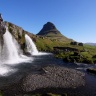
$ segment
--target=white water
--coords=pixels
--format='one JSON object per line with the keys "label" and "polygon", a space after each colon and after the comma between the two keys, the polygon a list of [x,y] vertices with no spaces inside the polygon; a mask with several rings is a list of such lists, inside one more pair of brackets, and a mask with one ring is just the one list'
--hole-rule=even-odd
{"label": "white water", "polygon": [[[4,75],[2,76],[7,75],[11,73],[15,73],[13,72],[17,71],[17,69],[13,69],[9,66],[15,66],[15,65],[20,63],[23,62],[30,62],[30,58],[23,55],[21,50],[20,49],[20,48],[16,40],[15,39],[10,33],[6,27],[6,31],[4,35],[3,36],[4,43],[2,46],[0,43],[0,75]],[[32,57],[31,60],[32,62]]]}
{"label": "white water", "polygon": [[[23,55],[21,49],[20,51],[20,47],[19,45],[15,39],[8,30],[6,27],[6,31],[4,35],[3,36],[4,43],[2,46],[0,42],[0,76],[7,76],[19,70],[15,68],[13,67],[16,66],[18,64],[26,62],[31,62],[33,61],[32,57],[28,57]],[[51,53],[48,53],[38,52],[38,51],[34,43],[31,38],[27,35],[25,35],[27,50],[27,52],[31,53],[31,55],[38,55],[36,56],[41,55],[47,55]]]}
{"label": "white water", "polygon": [[48,55],[52,53],[39,52],[38,49],[37,49],[35,44],[31,38],[26,34],[25,37],[27,49],[27,53],[28,52],[32,55]]}
{"label": "white water", "polygon": [[27,53],[28,52],[32,55],[37,55],[38,54],[38,50],[37,50],[36,46],[30,37],[26,34],[25,37],[27,49]]}

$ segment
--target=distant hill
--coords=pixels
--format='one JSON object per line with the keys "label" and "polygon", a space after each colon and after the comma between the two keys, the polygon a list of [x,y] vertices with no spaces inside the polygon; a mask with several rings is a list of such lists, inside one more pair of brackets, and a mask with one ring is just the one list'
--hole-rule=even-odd
{"label": "distant hill", "polygon": [[61,42],[66,42],[64,43],[68,42],[66,43],[73,41],[73,40],[68,38],[61,34],[61,33],[52,22],[47,22],[47,23],[43,25],[43,27],[37,35],[41,36],[48,37],[51,39],[55,39],[54,40],[56,39],[58,41],[59,40]]}
{"label": "distant hill", "polygon": [[93,46],[96,46],[96,43],[85,43],[85,44]]}

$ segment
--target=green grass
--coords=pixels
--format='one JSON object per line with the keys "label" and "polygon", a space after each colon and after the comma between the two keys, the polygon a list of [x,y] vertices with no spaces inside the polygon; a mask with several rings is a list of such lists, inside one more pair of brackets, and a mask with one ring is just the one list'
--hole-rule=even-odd
{"label": "green grass", "polygon": [[90,52],[81,52],[80,54],[85,58],[92,58],[92,54],[91,56]]}
{"label": "green grass", "polygon": [[44,37],[46,38],[42,37],[44,38],[38,37],[36,41],[36,45],[39,50],[44,50],[49,51],[47,50],[53,51],[53,47],[59,46],[63,46],[69,43],[65,42],[61,42],[57,39],[52,38],[48,37]]}
{"label": "green grass", "polygon": [[73,53],[69,51],[70,52],[65,52],[59,51],[58,55],[57,53],[56,56],[57,58],[61,58],[65,61],[70,62],[74,62],[74,59],[77,63],[78,62],[89,64],[93,64],[96,63],[96,47],[94,46],[85,46],[87,45],[82,46],[72,45],[73,46],[66,44],[68,45],[64,45],[70,47],[71,48],[75,48],[79,50],[77,52],[79,55],[74,54],[74,51]]}
{"label": "green grass", "polygon": [[0,96],[3,96],[3,94],[0,90]]}
{"label": "green grass", "polygon": [[96,46],[84,45],[85,50],[89,52],[89,54],[94,55],[96,55]]}

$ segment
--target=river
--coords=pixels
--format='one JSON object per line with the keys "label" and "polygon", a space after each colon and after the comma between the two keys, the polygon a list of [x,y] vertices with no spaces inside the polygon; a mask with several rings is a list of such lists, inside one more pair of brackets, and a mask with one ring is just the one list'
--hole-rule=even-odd
{"label": "river", "polygon": [[47,55],[46,54],[44,55],[34,56],[30,57],[34,60],[28,63],[24,63],[24,62],[19,64],[11,65],[7,65],[14,70],[18,70],[16,71],[15,72],[10,74],[7,76],[0,76],[0,87],[1,89],[5,87],[10,85],[11,84],[18,82],[21,78],[25,76],[25,74],[26,74],[32,71],[35,72],[36,69],[42,66],[44,66],[54,64],[54,65],[57,64],[55,65],[66,66],[64,67],[75,69],[84,73],[85,73],[85,86],[83,86],[73,89],[65,89],[65,91],[64,92],[70,95],[67,96],[96,96],[96,75],[92,74],[86,72],[86,68],[92,67],[96,67],[96,65],[91,65],[83,64],[77,63],[79,64],[68,63],[64,63],[61,59],[57,59],[53,57],[55,56],[51,54]]}

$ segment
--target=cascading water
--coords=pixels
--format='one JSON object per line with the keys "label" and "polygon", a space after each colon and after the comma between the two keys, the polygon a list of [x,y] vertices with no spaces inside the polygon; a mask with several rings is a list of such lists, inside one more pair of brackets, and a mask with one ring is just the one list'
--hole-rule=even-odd
{"label": "cascading water", "polygon": [[28,52],[32,55],[38,55],[38,51],[35,44],[34,43],[30,37],[26,34],[25,37],[27,49],[27,53]]}
{"label": "cascading water", "polygon": [[27,52],[28,52],[32,55],[48,55],[52,53],[39,52],[37,49],[35,44],[30,37],[26,34],[25,37],[26,44],[27,48]]}
{"label": "cascading water", "polygon": [[[17,70],[15,69],[10,68],[10,66],[15,66],[13,65],[18,64],[22,62],[29,62],[30,60],[30,58],[23,55],[21,50],[20,49],[19,45],[15,39],[8,30],[6,27],[6,31],[4,35],[3,34],[3,39],[4,43],[3,46],[0,42],[0,75],[5,75],[9,73],[10,72],[11,73]],[[32,62],[32,57],[31,60]]]}
{"label": "cascading water", "polygon": [[[6,32],[3,37],[4,39],[4,46],[3,51],[4,49],[3,56],[3,63],[6,59],[6,61],[11,61],[11,62],[15,60],[19,61],[18,60],[19,56],[19,52],[20,52],[18,43],[16,41],[8,31],[7,29]],[[4,58],[5,57],[7,58]]]}

